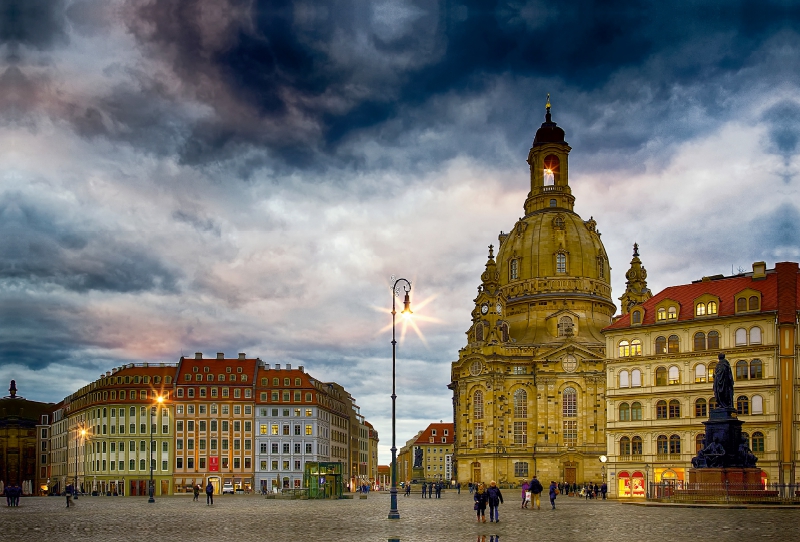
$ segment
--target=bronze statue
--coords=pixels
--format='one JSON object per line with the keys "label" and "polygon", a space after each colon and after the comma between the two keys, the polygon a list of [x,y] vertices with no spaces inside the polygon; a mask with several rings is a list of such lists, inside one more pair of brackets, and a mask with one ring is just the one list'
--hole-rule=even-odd
{"label": "bronze statue", "polygon": [[720,353],[718,357],[719,360],[714,371],[714,376],[713,389],[717,408],[722,408],[729,409],[734,408],[733,399],[733,377],[730,364],[726,359],[724,353]]}
{"label": "bronze statue", "polygon": [[412,465],[416,468],[422,467],[423,459],[423,452],[422,448],[419,447],[415,449],[414,465]]}

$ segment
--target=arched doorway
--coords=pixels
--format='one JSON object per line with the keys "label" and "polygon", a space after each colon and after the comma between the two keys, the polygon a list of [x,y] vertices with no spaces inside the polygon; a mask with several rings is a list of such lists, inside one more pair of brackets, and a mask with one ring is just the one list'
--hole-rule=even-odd
{"label": "arched doorway", "polygon": [[216,495],[220,494],[220,478],[215,476],[216,477],[209,477],[208,480],[212,485],[214,489],[214,494]]}

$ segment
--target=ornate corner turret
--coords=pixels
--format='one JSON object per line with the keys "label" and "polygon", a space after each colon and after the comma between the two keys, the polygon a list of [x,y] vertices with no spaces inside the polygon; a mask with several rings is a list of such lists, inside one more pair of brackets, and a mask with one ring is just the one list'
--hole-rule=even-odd
{"label": "ornate corner turret", "polygon": [[628,314],[633,306],[643,303],[652,297],[652,292],[648,289],[646,280],[647,276],[646,270],[643,266],[639,257],[638,244],[634,242],[633,249],[633,256],[630,268],[626,273],[626,292],[619,298],[621,302],[621,312],[623,315]]}

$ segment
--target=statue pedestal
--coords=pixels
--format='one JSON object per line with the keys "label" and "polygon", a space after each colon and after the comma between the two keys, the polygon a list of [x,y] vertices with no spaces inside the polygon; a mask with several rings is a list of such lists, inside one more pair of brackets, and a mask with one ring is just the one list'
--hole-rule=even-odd
{"label": "statue pedestal", "polygon": [[[705,428],[705,451],[707,455],[707,467],[717,469],[736,467],[741,468],[745,466],[739,456],[739,447],[742,442],[742,426],[744,422],[737,418],[735,409],[729,408],[717,408],[711,410],[709,420],[704,422]],[[709,447],[713,444],[720,445],[725,452],[721,455],[709,454]]]}
{"label": "statue pedestal", "polygon": [[689,476],[689,484],[718,484],[723,487],[726,483],[732,489],[742,489],[746,488],[751,489],[759,488],[763,489],[763,485],[761,479],[761,469],[755,468],[707,468],[695,469],[693,468],[688,470]]}
{"label": "statue pedestal", "polygon": [[417,483],[421,483],[426,480],[426,472],[424,467],[412,467],[412,480],[416,480]]}

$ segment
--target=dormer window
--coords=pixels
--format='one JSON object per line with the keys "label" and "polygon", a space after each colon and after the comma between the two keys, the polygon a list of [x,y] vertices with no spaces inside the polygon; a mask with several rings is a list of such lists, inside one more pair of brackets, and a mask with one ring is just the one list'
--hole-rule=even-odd
{"label": "dormer window", "polygon": [[657,320],[660,321],[665,321],[666,319],[666,309],[664,308],[659,308],[657,312]]}
{"label": "dormer window", "polygon": [[667,316],[669,320],[672,320],[677,318],[677,311],[676,307],[672,306],[670,306],[667,312]]}
{"label": "dormer window", "polygon": [[710,315],[716,315],[717,313],[717,303],[713,301],[712,301],[708,303],[707,308],[707,314]]}
{"label": "dormer window", "polygon": [[557,200],[555,199],[551,199],[550,202],[550,207],[556,207],[557,205]]}
{"label": "dormer window", "polygon": [[699,316],[705,316],[706,312],[706,305],[702,303],[698,303],[696,307],[696,315]]}
{"label": "dormer window", "polygon": [[558,328],[558,336],[563,337],[569,337],[573,335],[573,331],[574,325],[572,320],[570,317],[564,316],[559,319]]}
{"label": "dormer window", "polygon": [[633,311],[631,315],[631,323],[634,324],[641,324],[642,320],[641,313],[641,311],[636,310],[638,311]]}

